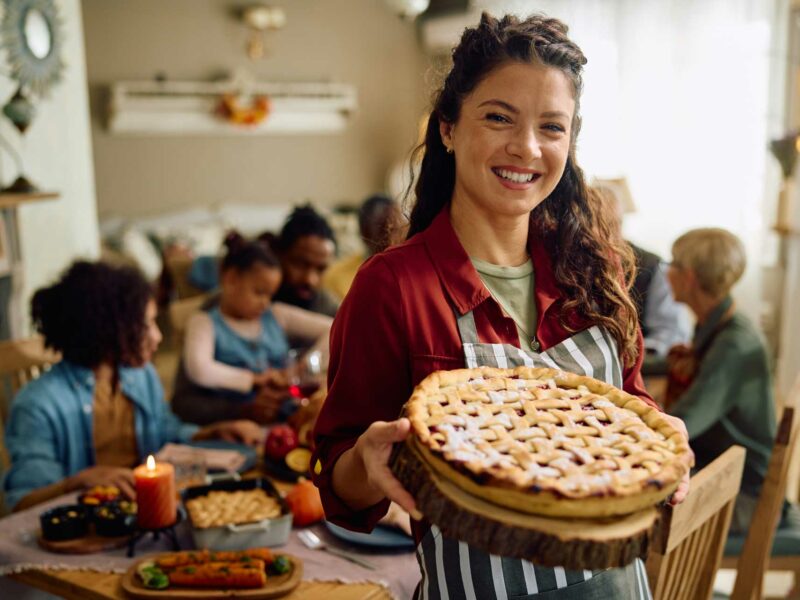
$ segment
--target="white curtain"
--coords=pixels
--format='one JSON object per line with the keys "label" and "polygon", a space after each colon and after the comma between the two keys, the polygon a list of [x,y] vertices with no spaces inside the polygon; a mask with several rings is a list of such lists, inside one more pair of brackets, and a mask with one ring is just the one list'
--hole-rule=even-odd
{"label": "white curtain", "polygon": [[760,316],[760,272],[777,173],[768,154],[767,141],[779,132],[771,106],[775,90],[771,44],[777,17],[787,0],[472,0],[476,23],[478,11],[486,9],[496,16],[508,12],[525,15],[538,11],[564,20],[588,59],[582,103],[583,124],[577,157],[589,177],[627,177],[638,209],[625,220],[626,237],[668,259],[672,241],[685,230],[701,226],[725,227],[740,236],[747,246],[750,267],[735,293],[740,307],[757,323]]}

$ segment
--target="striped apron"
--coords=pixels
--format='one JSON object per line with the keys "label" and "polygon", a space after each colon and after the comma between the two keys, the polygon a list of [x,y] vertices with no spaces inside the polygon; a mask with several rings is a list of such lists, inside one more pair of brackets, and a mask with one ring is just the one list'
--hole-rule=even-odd
{"label": "striped apron", "polygon": [[[415,593],[417,599],[517,600],[526,598],[562,600],[603,600],[620,599],[651,600],[644,565],[638,558],[626,568],[573,571],[560,567],[543,567],[524,560],[493,555],[456,540],[446,538],[434,524],[417,546],[417,557],[423,575]],[[467,368],[486,366],[505,368],[520,366],[549,367],[596,378],[622,388],[622,371],[615,341],[605,330],[595,326],[576,334],[542,353],[531,352],[506,344],[487,344],[479,342],[473,316],[471,312],[457,317]]]}

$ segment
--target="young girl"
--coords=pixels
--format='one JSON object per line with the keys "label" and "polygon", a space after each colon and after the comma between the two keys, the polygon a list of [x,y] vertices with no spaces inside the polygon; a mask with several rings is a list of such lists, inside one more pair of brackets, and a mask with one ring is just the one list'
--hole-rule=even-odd
{"label": "young girl", "polygon": [[234,415],[246,416],[262,423],[274,421],[287,394],[288,384],[285,370],[288,351],[287,335],[318,341],[319,345],[326,344],[332,318],[271,301],[282,280],[280,264],[267,245],[258,241],[249,241],[232,232],[225,241],[227,251],[220,268],[220,293],[210,307],[190,318],[185,338],[184,354],[177,378],[173,406],[175,412],[187,421],[203,424]]}
{"label": "young girl", "polygon": [[135,496],[132,468],[167,443],[216,438],[250,444],[260,442],[260,428],[252,421],[222,421],[202,428],[179,421],[165,403],[161,383],[150,361],[162,338],[156,322],[156,305],[150,285],[135,269],[114,267],[103,263],[76,262],[52,285],[35,292],[31,305],[35,330],[42,335],[47,346],[61,353],[62,360],[36,380],[25,386],[13,400],[5,441],[13,464],[2,483],[8,509],[20,510],[69,492],[101,485],[114,485],[130,498]]}

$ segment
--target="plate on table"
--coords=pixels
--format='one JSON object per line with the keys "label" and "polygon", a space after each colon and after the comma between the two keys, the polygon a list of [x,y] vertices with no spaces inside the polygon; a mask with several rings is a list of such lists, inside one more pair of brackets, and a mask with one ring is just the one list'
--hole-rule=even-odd
{"label": "plate on table", "polygon": [[413,549],[415,545],[414,539],[400,530],[392,527],[376,526],[371,533],[354,532],[334,524],[328,521],[324,521],[325,525],[332,534],[345,541],[356,544],[375,547],[379,547],[399,549]]}
{"label": "plate on table", "polygon": [[[146,587],[138,574],[138,570],[143,563],[150,563],[155,559],[161,558],[170,555],[163,554],[138,561],[122,576],[121,587],[129,597],[146,600],[164,598],[170,600],[191,600],[228,599],[232,598],[254,600],[263,600],[280,597],[289,594],[298,586],[302,578],[303,568],[302,561],[295,557],[284,554],[280,554],[288,559],[291,564],[291,570],[287,573],[279,575],[275,574],[268,574],[265,585],[256,588],[190,587],[171,584],[166,589],[154,589]],[[189,553],[169,553],[172,555]],[[198,551],[191,554],[197,554],[202,551]]]}
{"label": "plate on table", "polygon": [[[257,459],[257,452],[254,447],[222,440],[201,440],[188,442],[188,445],[195,447],[214,450],[230,450],[237,451],[245,457],[245,461],[237,470],[241,473],[250,470],[256,465]],[[209,472],[215,472],[215,468],[210,468]]]}
{"label": "plate on table", "polygon": [[310,468],[311,450],[302,446],[298,446],[292,450],[282,459],[277,459],[264,455],[264,462],[265,468],[276,477],[282,480],[294,482],[303,476],[307,479],[311,479]]}

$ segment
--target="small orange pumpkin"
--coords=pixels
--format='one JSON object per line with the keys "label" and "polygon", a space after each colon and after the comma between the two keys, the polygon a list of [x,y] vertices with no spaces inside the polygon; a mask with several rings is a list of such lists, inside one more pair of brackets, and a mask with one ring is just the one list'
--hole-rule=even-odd
{"label": "small orange pumpkin", "polygon": [[294,525],[300,527],[306,526],[318,522],[325,517],[319,491],[311,481],[301,478],[297,484],[289,491],[285,498],[294,516],[293,521]]}

